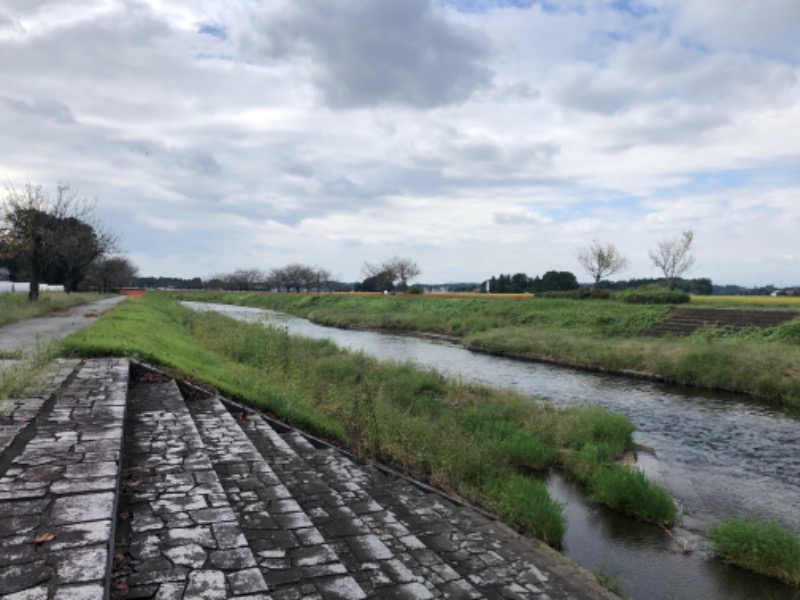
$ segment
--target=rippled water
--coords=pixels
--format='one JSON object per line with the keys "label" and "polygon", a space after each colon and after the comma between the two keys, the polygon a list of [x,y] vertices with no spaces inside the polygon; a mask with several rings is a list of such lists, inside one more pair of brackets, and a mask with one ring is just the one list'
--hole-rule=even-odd
{"label": "rippled water", "polygon": [[706,546],[697,535],[707,521],[731,514],[776,520],[800,533],[800,420],[787,413],[732,395],[699,392],[651,382],[585,372],[470,352],[455,344],[407,336],[322,327],[287,314],[243,307],[186,303],[197,308],[218,310],[239,319],[262,320],[287,328],[291,334],[334,341],[338,346],[397,361],[411,361],[463,380],[512,389],[561,405],[596,403],[628,416],[636,426],[636,442],[655,450],[655,458],[642,453],[640,460],[649,476],[671,491],[687,516],[675,532],[697,546],[696,551],[683,555],[676,543],[658,528],[635,523],[600,507],[587,505],[578,487],[554,475],[548,484],[552,495],[564,503],[569,525],[565,553],[584,566],[617,575],[628,594],[638,599],[736,599],[769,598],[784,600],[800,600],[799,591],[708,559]]}

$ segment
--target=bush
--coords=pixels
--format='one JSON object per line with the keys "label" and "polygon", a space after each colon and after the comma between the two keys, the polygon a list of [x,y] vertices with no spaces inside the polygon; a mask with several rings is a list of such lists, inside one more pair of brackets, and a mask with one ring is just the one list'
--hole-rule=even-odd
{"label": "bush", "polygon": [[422,294],[423,292],[422,288],[416,285],[414,285],[409,287],[406,291],[407,294],[412,294],[416,295],[418,294]]}
{"label": "bush", "polygon": [[536,298],[549,299],[568,299],[579,300],[596,299],[603,300],[611,298],[611,294],[606,291],[587,288],[578,288],[578,289],[566,291],[549,291],[536,294]]}
{"label": "bush", "polygon": [[685,292],[678,290],[672,290],[658,286],[643,286],[643,287],[631,290],[616,293],[615,298],[623,302],[630,304],[680,304],[689,303],[691,299],[690,295]]}

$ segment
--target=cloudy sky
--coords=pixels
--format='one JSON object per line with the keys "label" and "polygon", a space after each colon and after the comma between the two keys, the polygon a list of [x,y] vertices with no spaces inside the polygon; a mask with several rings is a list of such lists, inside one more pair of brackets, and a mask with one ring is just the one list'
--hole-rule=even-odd
{"label": "cloudy sky", "polygon": [[347,281],[360,279],[362,263],[398,255],[418,261],[424,282],[478,281],[499,273],[569,270],[586,280],[574,255],[593,240],[615,243],[631,260],[623,278],[658,276],[647,255],[659,240],[693,229],[698,266],[692,275],[724,283],[789,285],[800,283],[800,5],[797,0],[738,0],[734,11],[730,0],[226,0],[0,0],[0,175],[6,185],[70,183],[82,196],[98,199],[98,214],[122,236],[125,251],[144,275],[205,276],[238,268],[274,268],[296,261],[322,266]]}

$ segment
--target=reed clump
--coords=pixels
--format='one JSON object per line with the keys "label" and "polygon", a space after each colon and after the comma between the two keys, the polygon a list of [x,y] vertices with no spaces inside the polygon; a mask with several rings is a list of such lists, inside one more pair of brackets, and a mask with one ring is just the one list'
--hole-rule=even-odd
{"label": "reed clump", "polygon": [[800,536],[793,532],[783,528],[778,523],[731,517],[713,524],[709,529],[709,538],[716,553],[727,562],[761,574],[779,579],[793,586],[800,587]]}

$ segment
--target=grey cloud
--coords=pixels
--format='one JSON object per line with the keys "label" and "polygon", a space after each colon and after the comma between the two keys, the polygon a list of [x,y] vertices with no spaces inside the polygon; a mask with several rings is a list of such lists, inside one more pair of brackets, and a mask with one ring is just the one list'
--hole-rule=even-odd
{"label": "grey cloud", "polygon": [[540,224],[547,224],[552,222],[552,219],[534,212],[521,210],[505,210],[496,212],[493,215],[494,222],[499,225],[513,225]]}
{"label": "grey cloud", "polygon": [[70,108],[64,104],[58,101],[50,99],[36,99],[28,101],[11,98],[4,96],[0,96],[0,103],[4,104],[17,113],[30,116],[39,117],[62,124],[71,124],[76,122],[75,116]]}
{"label": "grey cloud", "polygon": [[414,158],[416,165],[437,168],[446,171],[454,171],[473,173],[477,171],[494,178],[499,175],[506,177],[511,173],[533,170],[541,170],[549,166],[560,151],[560,146],[549,141],[520,143],[506,141],[502,142],[488,136],[466,135],[453,131],[445,131],[436,145],[427,149]]}
{"label": "grey cloud", "polygon": [[390,104],[428,108],[465,101],[473,92],[490,84],[492,73],[488,65],[490,54],[488,42],[477,34],[437,14],[428,0],[405,0],[401,2],[376,2],[372,0],[308,0],[262,16],[257,23],[256,43],[268,57],[279,58],[290,56],[307,58],[312,61],[317,85],[326,103],[337,108],[354,108]]}
{"label": "grey cloud", "polygon": [[139,158],[145,157],[154,160],[165,160],[183,169],[200,174],[215,176],[221,174],[222,168],[212,154],[202,150],[171,147],[158,142],[141,139],[137,140],[118,140],[117,142],[120,147],[135,155]]}
{"label": "grey cloud", "polygon": [[619,81],[607,81],[596,73],[585,72],[573,77],[563,85],[558,94],[559,100],[566,105],[580,110],[608,115],[620,112],[635,104],[641,92],[631,83]]}

